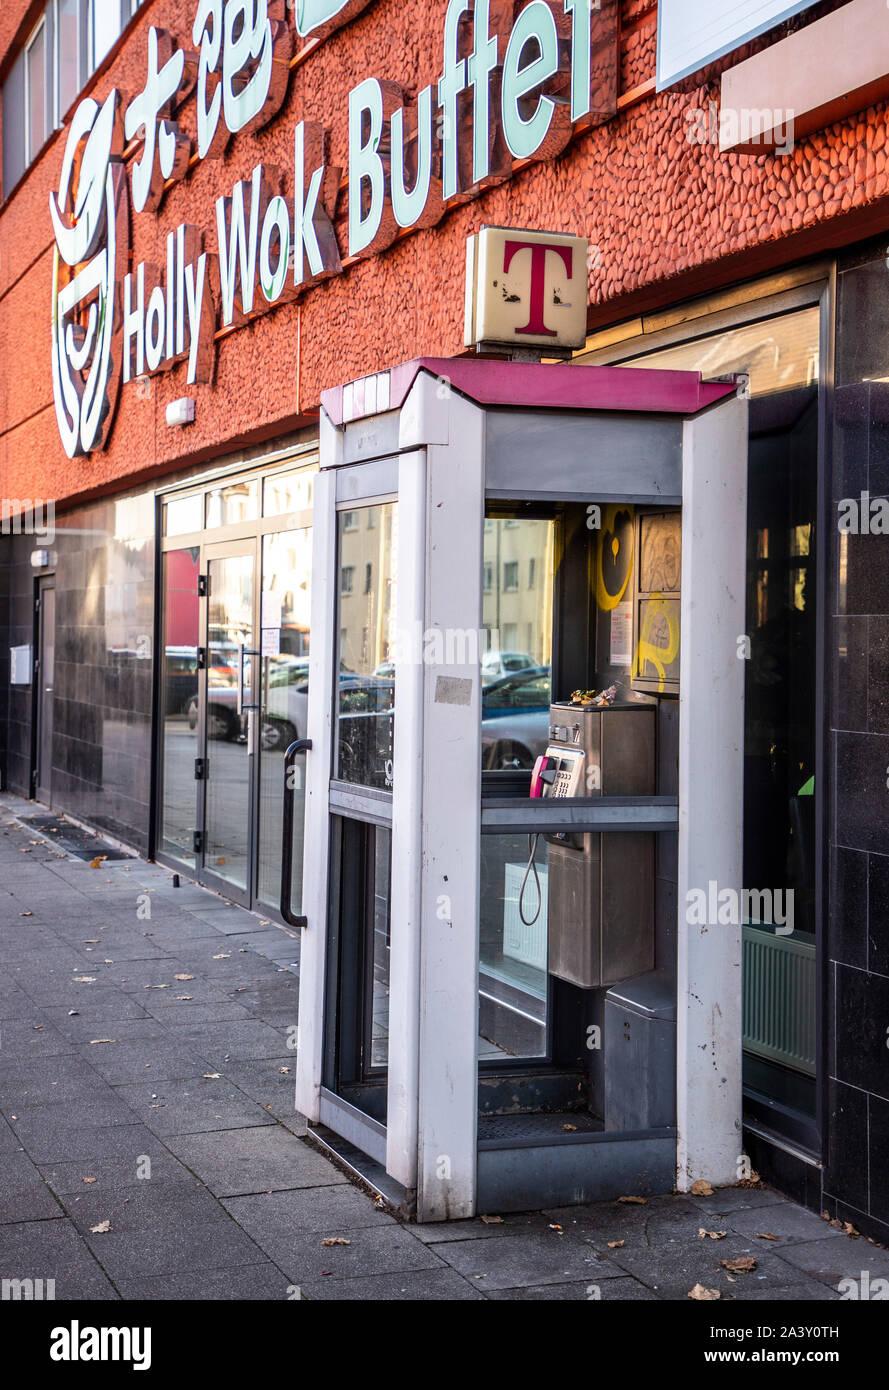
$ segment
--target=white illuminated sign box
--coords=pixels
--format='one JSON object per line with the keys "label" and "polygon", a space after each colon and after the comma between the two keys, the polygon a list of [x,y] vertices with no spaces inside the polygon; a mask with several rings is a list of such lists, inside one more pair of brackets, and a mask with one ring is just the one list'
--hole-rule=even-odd
{"label": "white illuminated sign box", "polygon": [[717,4],[712,0],[658,0],[657,89],[661,91],[786,20],[812,6],[817,0],[732,0]]}
{"label": "white illuminated sign box", "polygon": [[588,240],[564,234],[486,227],[467,241],[465,345],[504,344],[516,349],[533,348],[560,350],[579,348],[585,344],[587,314]]}

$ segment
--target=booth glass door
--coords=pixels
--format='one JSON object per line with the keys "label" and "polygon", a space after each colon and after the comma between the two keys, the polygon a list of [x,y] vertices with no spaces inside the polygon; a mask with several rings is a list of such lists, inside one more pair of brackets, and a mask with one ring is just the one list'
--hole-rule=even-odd
{"label": "booth glass door", "polygon": [[257,561],[255,541],[206,547],[206,667],[203,683],[204,806],[201,880],[234,900],[249,906],[253,881],[255,795],[254,790],[258,727],[257,711],[259,664],[256,639]]}

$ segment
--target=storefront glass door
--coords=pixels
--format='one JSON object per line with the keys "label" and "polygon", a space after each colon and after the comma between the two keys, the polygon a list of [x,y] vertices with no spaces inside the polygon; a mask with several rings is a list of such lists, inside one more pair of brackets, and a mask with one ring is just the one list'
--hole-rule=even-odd
{"label": "storefront glass door", "polygon": [[248,904],[251,896],[254,798],[254,773],[258,727],[258,692],[259,656],[255,646],[256,544],[207,547],[206,658],[204,711],[205,759],[205,793],[202,878],[237,900]]}
{"label": "storefront glass door", "polygon": [[[172,497],[162,505],[162,666],[159,693],[157,854],[232,900],[276,915],[281,901],[284,753],[291,742],[306,735],[311,584],[312,508],[315,467],[310,465],[211,483],[199,491]],[[294,795],[293,877],[288,898],[292,912],[299,912],[302,894],[302,850],[304,815],[304,760],[297,761]]]}

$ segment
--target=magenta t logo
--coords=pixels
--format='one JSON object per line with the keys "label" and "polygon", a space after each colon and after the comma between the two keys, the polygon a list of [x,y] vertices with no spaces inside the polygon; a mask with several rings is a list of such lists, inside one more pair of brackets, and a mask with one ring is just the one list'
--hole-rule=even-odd
{"label": "magenta t logo", "polygon": [[565,267],[569,281],[573,276],[573,247],[554,243],[514,241],[510,240],[505,242],[504,261],[504,274],[508,272],[515,256],[523,251],[531,251],[530,312],[529,322],[525,327],[516,329],[516,333],[537,336],[557,336],[556,331],[547,328],[544,317],[546,256],[551,252],[559,255]]}

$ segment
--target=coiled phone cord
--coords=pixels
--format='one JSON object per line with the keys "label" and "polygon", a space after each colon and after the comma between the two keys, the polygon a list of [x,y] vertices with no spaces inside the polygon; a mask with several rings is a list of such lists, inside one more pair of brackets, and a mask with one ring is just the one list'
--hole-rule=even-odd
{"label": "coiled phone cord", "polygon": [[[519,913],[522,923],[528,927],[532,926],[538,921],[542,908],[542,891],[536,863],[536,855],[539,836],[539,832],[528,836],[529,848],[529,858],[521,885],[518,904]],[[538,905],[533,917],[529,919],[524,915],[523,902],[529,876],[533,871],[538,897]]]}

